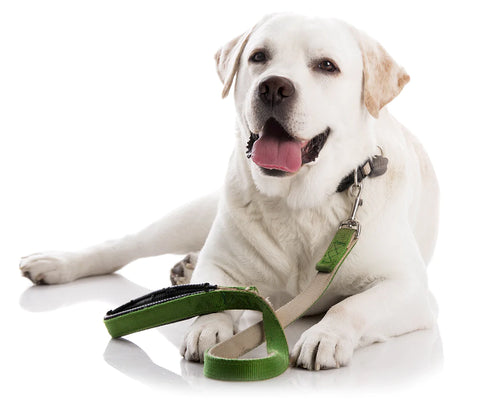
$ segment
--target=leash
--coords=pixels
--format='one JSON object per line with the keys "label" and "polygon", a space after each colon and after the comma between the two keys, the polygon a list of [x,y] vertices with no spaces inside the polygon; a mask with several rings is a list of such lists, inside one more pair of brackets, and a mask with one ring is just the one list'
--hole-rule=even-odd
{"label": "leash", "polygon": [[[206,314],[235,309],[248,309],[262,312],[263,320],[238,333],[231,338],[212,347],[204,354],[204,375],[215,379],[233,381],[251,381],[268,379],[280,375],[289,367],[289,349],[283,329],[303,315],[325,293],[344,261],[355,245],[360,234],[360,225],[356,218],[357,209],[362,205],[361,194],[362,185],[358,180],[358,171],[354,170],[354,181],[350,188],[355,200],[349,218],[341,222],[335,235],[322,258],[316,265],[317,274],[303,292],[274,312],[269,302],[259,295],[255,287],[223,287],[206,283],[181,285],[162,289],[133,300],[113,310],[108,311],[104,319],[105,326],[112,337],[117,338],[143,330]],[[244,359],[239,357],[266,341],[267,356],[262,358]]]}

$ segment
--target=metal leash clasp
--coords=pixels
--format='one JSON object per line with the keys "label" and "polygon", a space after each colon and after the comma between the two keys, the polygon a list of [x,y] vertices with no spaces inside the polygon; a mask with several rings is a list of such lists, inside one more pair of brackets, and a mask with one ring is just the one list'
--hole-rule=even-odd
{"label": "metal leash clasp", "polygon": [[360,224],[356,218],[356,215],[359,207],[362,206],[363,202],[362,198],[360,197],[362,189],[362,184],[358,180],[358,172],[356,168],[354,171],[354,182],[349,189],[349,193],[355,198],[351,213],[349,218],[345,220],[340,223],[339,228],[347,228],[356,230],[356,238],[358,238],[360,234],[361,230]]}

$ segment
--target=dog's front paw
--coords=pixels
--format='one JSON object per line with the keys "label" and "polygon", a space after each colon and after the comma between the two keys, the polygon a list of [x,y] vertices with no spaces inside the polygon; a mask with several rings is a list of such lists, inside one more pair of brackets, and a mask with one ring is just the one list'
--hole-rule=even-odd
{"label": "dog's front paw", "polygon": [[291,354],[291,363],[299,367],[311,370],[315,370],[337,368],[348,365],[353,355],[355,346],[354,342],[354,338],[339,332],[332,328],[325,325],[320,322],[304,332],[294,347]]}
{"label": "dog's front paw", "polygon": [[217,313],[200,316],[196,320],[191,326],[184,338],[180,351],[186,360],[203,362],[205,351],[209,349],[217,343],[224,341],[233,336],[235,331],[234,327],[234,323],[231,315],[225,312]]}
{"label": "dog's front paw", "polygon": [[57,252],[53,251],[49,252],[37,253],[21,258],[19,267],[23,275],[37,285],[44,284],[56,284],[65,283],[76,279],[80,269],[80,262],[77,254],[70,252]]}

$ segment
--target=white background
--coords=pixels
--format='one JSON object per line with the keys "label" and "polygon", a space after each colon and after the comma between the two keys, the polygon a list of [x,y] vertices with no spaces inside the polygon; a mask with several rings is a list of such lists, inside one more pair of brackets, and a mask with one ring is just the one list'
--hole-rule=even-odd
{"label": "white background", "polygon": [[[10,409],[70,409],[138,406],[137,402],[160,408],[170,396],[193,407],[251,408],[250,394],[263,406],[405,409],[440,405],[468,409],[478,407],[477,386],[479,361],[477,340],[479,271],[476,256],[478,213],[479,92],[478,14],[474,2],[410,1],[203,1],[181,2],[143,1],[0,1],[0,179],[2,199],[0,205],[1,319],[2,402]],[[169,269],[179,256],[166,256],[133,263],[114,277],[83,280],[66,286],[33,287],[18,274],[18,259],[22,255],[47,249],[72,250],[137,230],[174,207],[220,186],[233,142],[234,119],[232,99],[220,100],[221,86],[215,72],[213,54],[224,43],[247,29],[266,13],[288,11],[344,19],[376,37],[411,76],[411,82],[390,106],[391,112],[421,139],[436,168],[442,189],[441,228],[436,254],[429,268],[430,285],[440,305],[439,331],[416,333],[358,351],[350,368],[317,373],[293,370],[270,382],[238,384],[214,382],[201,376],[201,366],[182,361],[177,348],[185,324],[145,332],[119,343],[111,343],[101,321],[105,311],[145,291],[167,286]]]}

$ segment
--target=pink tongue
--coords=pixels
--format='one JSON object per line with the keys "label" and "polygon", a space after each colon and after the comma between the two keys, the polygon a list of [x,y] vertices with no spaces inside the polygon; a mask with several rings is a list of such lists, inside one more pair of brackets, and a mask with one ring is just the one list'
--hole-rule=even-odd
{"label": "pink tongue", "polygon": [[280,170],[293,173],[299,170],[302,164],[302,158],[301,143],[290,137],[280,124],[273,119],[269,119],[262,130],[259,135],[259,139],[254,143],[252,151],[252,160],[259,166],[264,168]]}

